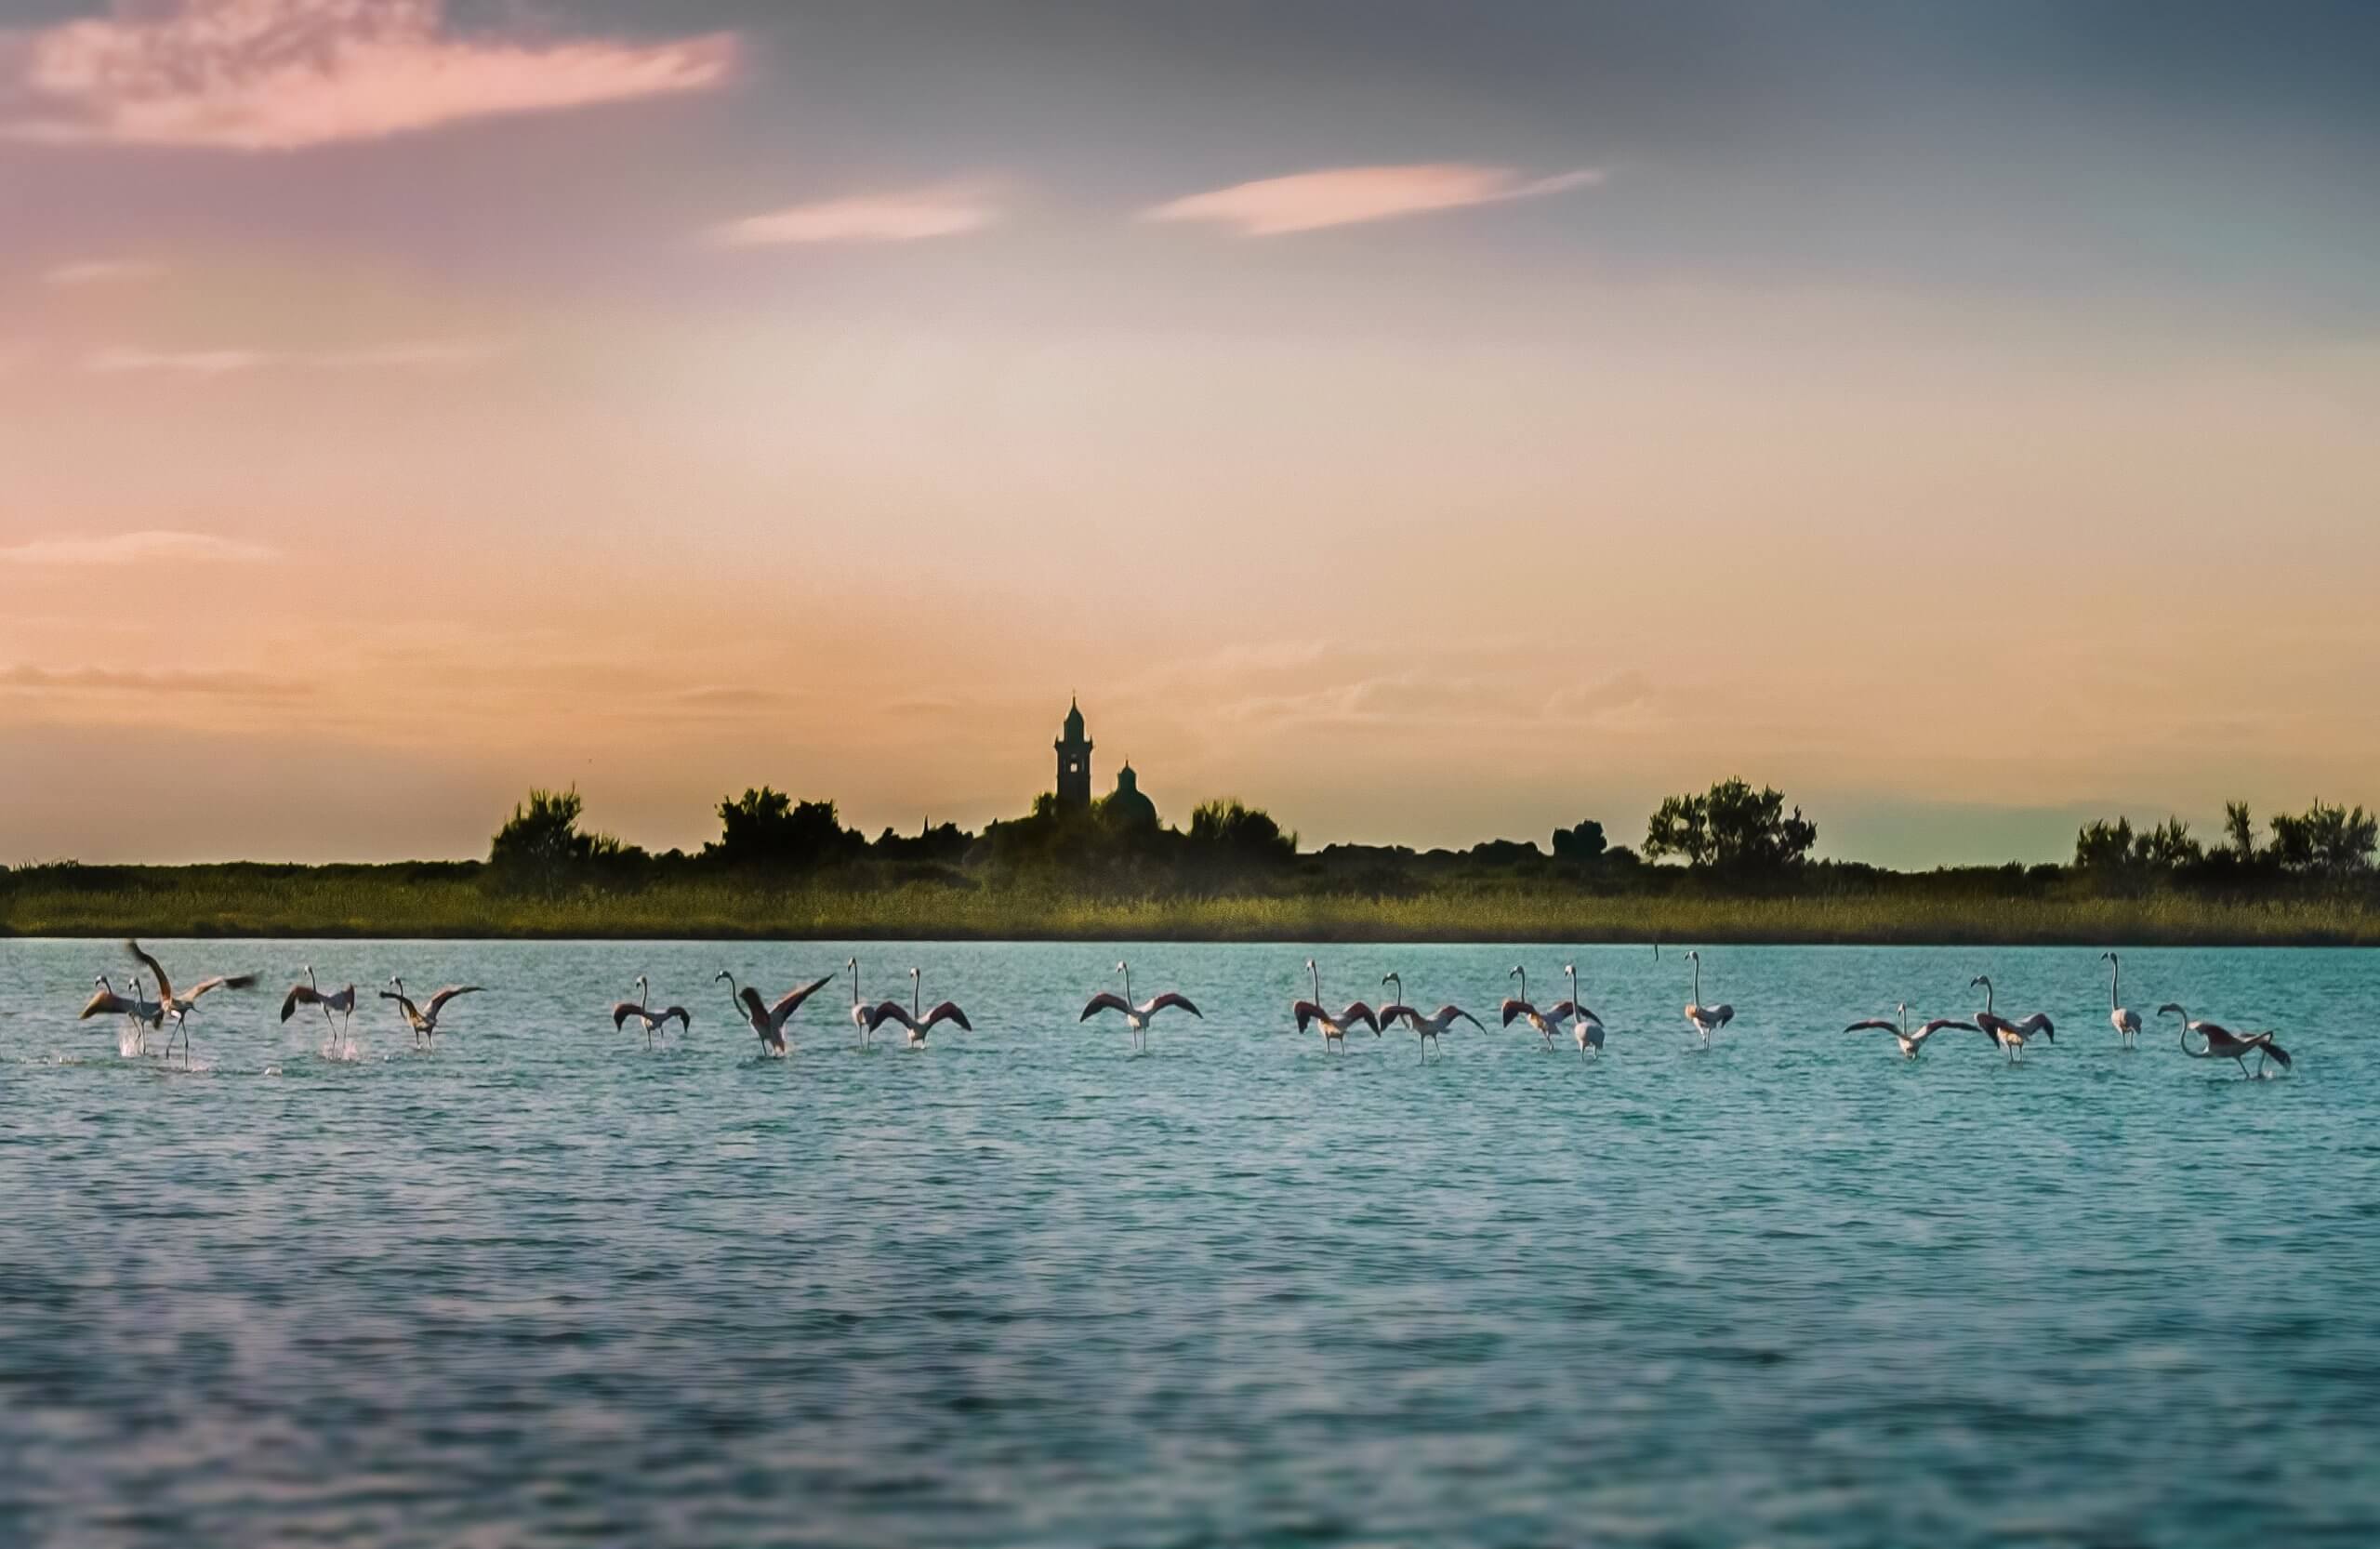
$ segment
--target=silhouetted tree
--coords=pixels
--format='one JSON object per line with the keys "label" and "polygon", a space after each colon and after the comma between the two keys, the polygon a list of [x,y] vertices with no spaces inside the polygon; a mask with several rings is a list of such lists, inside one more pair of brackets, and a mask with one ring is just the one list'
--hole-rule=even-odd
{"label": "silhouetted tree", "polygon": [[1604,827],[1598,820],[1583,819],[1571,828],[1556,828],[1552,835],[1552,853],[1556,858],[1584,862],[1592,862],[1603,857],[1608,847]]}
{"label": "silhouetted tree", "polygon": [[2228,852],[2239,861],[2243,863],[2254,859],[2256,853],[2254,823],[2249,804],[2243,801],[2232,801],[2226,803],[2225,827]]}
{"label": "silhouetted tree", "polygon": [[723,799],[717,809],[722,825],[721,840],[705,848],[707,855],[728,864],[802,867],[850,855],[864,848],[863,837],[841,827],[836,803],[832,801],[799,801],[767,786],[746,791],[740,799]]}
{"label": "silhouetted tree", "polygon": [[1678,855],[1695,866],[1749,869],[1780,868],[1800,863],[1816,843],[1817,830],[1797,807],[1787,816],[1782,794],[1772,787],[1754,791],[1744,779],[1733,778],[1712,786],[1706,794],[1668,797],[1649,822],[1643,854],[1651,859]]}
{"label": "silhouetted tree", "polygon": [[2275,814],[2269,821],[2272,857],[2286,870],[2324,875],[2344,875],[2370,870],[2380,841],[2380,819],[2359,805],[2351,810],[2316,801],[2302,815]]}
{"label": "silhouetted tree", "polygon": [[2095,820],[2078,829],[2073,864],[2077,870],[2105,874],[2120,872],[2132,864],[2135,834],[2127,817],[2120,817],[2112,824],[2105,820]]}
{"label": "silhouetted tree", "polygon": [[591,868],[597,863],[643,857],[608,834],[582,832],[583,800],[574,787],[561,791],[534,788],[492,839],[489,867],[509,884],[557,887]]}
{"label": "silhouetted tree", "polygon": [[1209,801],[1196,809],[1187,836],[1193,852],[1207,860],[1227,862],[1241,867],[1260,867],[1285,864],[1296,858],[1297,843],[1295,833],[1285,834],[1271,816],[1260,809],[1247,807],[1237,800]]}

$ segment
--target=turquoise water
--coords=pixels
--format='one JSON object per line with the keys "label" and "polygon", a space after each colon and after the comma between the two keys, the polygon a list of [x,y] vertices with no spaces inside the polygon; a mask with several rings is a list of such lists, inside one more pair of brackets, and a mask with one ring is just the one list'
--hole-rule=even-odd
{"label": "turquoise water", "polygon": [[[1181,986],[1208,1020],[1161,1020],[1137,1059],[1119,1023],[1076,1025],[1117,947],[152,943],[181,976],[255,967],[276,989],[202,1005],[192,1072],[117,1053],[113,1029],[73,1022],[109,945],[3,942],[0,980],[0,1542],[503,1544],[2358,1544],[2380,1541],[2380,1077],[2368,1026],[2380,953],[2146,951],[2126,958],[2126,1002],[2281,1031],[2297,1067],[2271,1081],[2179,1055],[2168,1024],[2119,1052],[2092,951],[1714,949],[1703,989],[1739,1013],[1706,1055],[1681,1021],[1686,964],[1636,947],[1571,953],[1612,1037],[1593,1066],[1517,1031],[1456,1032],[1426,1066],[1409,1037],[1355,1039],[1342,1060],[1288,1029],[1305,947],[1130,947],[1137,994]],[[979,1030],[860,1053],[832,987],[795,1022],[796,1057],[764,1063],[708,978],[722,965],[775,989],[857,950],[879,996],[924,964],[927,999],[957,998]],[[1550,1000],[1566,954],[1542,948],[1321,948],[1327,999],[1379,998],[1379,975],[1401,968],[1411,1000],[1491,1009],[1516,960]],[[332,983],[478,981],[434,1054],[418,1054],[377,1000],[356,1019],[362,1060],[323,1059],[315,1023],[275,1024],[279,985],[309,960]],[[1834,1030],[1908,998],[1925,1014],[1970,1011],[1975,973],[1993,973],[2003,1012],[2050,1011],[2060,1036],[2012,1069],[1976,1035],[1949,1035],[1907,1065],[1884,1036]],[[640,971],[697,1013],[693,1038],[651,1054],[603,1014]]]}

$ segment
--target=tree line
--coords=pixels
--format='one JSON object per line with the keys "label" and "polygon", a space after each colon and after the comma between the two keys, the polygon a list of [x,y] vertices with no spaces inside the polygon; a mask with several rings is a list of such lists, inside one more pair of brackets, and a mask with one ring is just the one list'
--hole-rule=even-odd
{"label": "tree line", "polygon": [[1025,879],[1114,894],[1314,891],[1415,896],[1435,886],[1551,880],[1603,891],[1724,890],[1770,894],[1865,893],[1896,887],[2002,896],[2134,892],[2161,886],[2239,891],[2354,883],[2373,878],[2375,816],[2317,801],[2303,812],[2273,814],[2259,824],[2243,801],[2229,804],[2222,838],[2204,844],[2176,817],[2142,828],[2122,814],[2082,827],[2069,865],[1970,867],[1905,874],[1854,862],[1814,861],[1818,825],[1776,788],[1733,778],[1665,799],[1650,816],[1639,849],[1611,843],[1603,822],[1589,817],[1553,831],[1546,841],[1498,839],[1454,850],[1341,843],[1308,852],[1267,813],[1231,798],[1202,802],[1181,827],[1157,822],[1145,803],[1065,808],[1045,791],[1025,814],[971,831],[950,822],[870,836],[845,825],[833,800],[801,800],[764,785],[718,801],[719,836],[696,853],[653,854],[586,827],[584,802],[575,788],[533,790],[492,838],[486,869],[498,883],[539,890],[694,871],[769,882],[862,871],[871,882],[929,882],[959,887]]}

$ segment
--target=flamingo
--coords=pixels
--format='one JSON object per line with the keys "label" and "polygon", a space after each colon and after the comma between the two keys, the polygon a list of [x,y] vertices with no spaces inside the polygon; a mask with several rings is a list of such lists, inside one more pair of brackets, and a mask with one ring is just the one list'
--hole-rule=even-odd
{"label": "flamingo", "polygon": [[849,1013],[850,1020],[859,1031],[862,1048],[868,1047],[874,1026],[869,1017],[869,1009],[861,1000],[859,966],[854,957],[847,961],[846,967],[852,977],[852,1001]]}
{"label": "flamingo", "polygon": [[[137,941],[127,940],[125,945],[128,953],[144,966],[158,985],[157,1001],[163,1016],[171,1016],[182,1039],[186,1065],[191,1053],[186,1024],[187,1015],[200,999],[217,989],[245,990],[258,983],[256,974],[218,975],[198,982],[184,995],[177,995],[161,962],[141,948]],[[167,1054],[171,1053],[172,1039],[169,1035]]]}
{"label": "flamingo", "polygon": [[[2184,1053],[2195,1058],[2233,1058],[2245,1077],[2250,1074],[2243,1061],[2247,1052],[2257,1052],[2260,1061],[2255,1074],[2261,1077],[2268,1056],[2286,1070],[2293,1064],[2290,1055],[2275,1042],[2269,1030],[2240,1035],[2211,1022],[2189,1020],[2179,1003],[2168,1002],[2159,1008],[2159,1015],[2174,1014],[2181,1021],[2180,1045]],[[2187,1042],[2188,1033],[2198,1032],[2204,1040],[2203,1048],[2192,1051]]]}
{"label": "flamingo", "polygon": [[1507,998],[1501,1003],[1501,1026],[1508,1026],[1516,1019],[1526,1020],[1529,1026],[1540,1034],[1546,1050],[1551,1051],[1554,1034],[1568,1016],[1559,1005],[1549,1012],[1540,1013],[1528,999],[1526,968],[1517,965],[1508,973],[1508,978],[1517,976],[1521,982],[1519,998]]}
{"label": "flamingo", "polygon": [[2109,997],[2110,1009],[2109,1021],[2119,1035],[2120,1042],[2128,1047],[2136,1046],[2136,1039],[2142,1029],[2143,1020],[2137,1013],[2122,1006],[2120,1000],[2121,960],[2115,951],[2102,953],[2102,960],[2108,961],[2111,967]]}
{"label": "flamingo", "polygon": [[[348,1046],[347,1028],[357,1001],[356,986],[351,983],[336,992],[325,994],[320,990],[312,966],[303,966],[307,983],[289,986],[281,1009],[280,1019],[284,1026],[300,1005],[311,1004],[323,1007],[326,1027],[333,1035],[331,1048],[335,1051]],[[333,1024],[333,1013],[337,1014],[337,1022]]]}
{"label": "flamingo", "polygon": [[1937,1033],[1948,1029],[1980,1031],[1975,1024],[1949,1018],[1937,1018],[1926,1023],[1913,1033],[1907,1027],[1908,1003],[1904,1000],[1897,1005],[1897,1020],[1871,1019],[1856,1022],[1845,1027],[1844,1032],[1880,1028],[1893,1032],[1904,1059],[1916,1060],[1924,1041]]}
{"label": "flamingo", "polygon": [[641,1022],[649,1051],[653,1049],[653,1036],[656,1028],[664,1029],[672,1018],[678,1019],[682,1034],[691,1032],[691,1015],[681,1005],[671,1005],[656,1013],[648,1009],[649,983],[647,976],[641,973],[633,983],[640,995],[636,1001],[616,1002],[611,1013],[616,1033],[632,1016]]}
{"label": "flamingo", "polygon": [[787,993],[773,1005],[764,1003],[758,989],[748,986],[738,987],[732,973],[723,969],[714,978],[714,983],[723,980],[729,984],[732,1001],[736,1003],[765,1050],[772,1055],[782,1056],[788,1051],[783,1029],[800,1005],[822,987],[840,975],[832,973]]}
{"label": "flamingo", "polygon": [[1474,1016],[1454,1004],[1442,1005],[1435,1013],[1425,1015],[1415,1007],[1402,1002],[1403,987],[1400,974],[1393,973],[1383,976],[1382,984],[1395,984],[1397,999],[1379,1011],[1378,1019],[1382,1025],[1393,1025],[1400,1019],[1418,1035],[1417,1047],[1424,1058],[1431,1047],[1439,1045],[1441,1035],[1459,1020],[1470,1022],[1475,1028],[1485,1029]]}
{"label": "flamingo", "polygon": [[1094,1014],[1104,1011],[1115,1011],[1123,1013],[1136,1050],[1145,1050],[1145,1031],[1157,1013],[1174,1006],[1203,1021],[1203,1016],[1196,1005],[1178,992],[1167,992],[1137,1006],[1131,1000],[1129,963],[1120,960],[1114,971],[1123,976],[1124,989],[1121,997],[1113,992],[1104,991],[1094,996],[1084,1008],[1078,1022],[1086,1022]]}
{"label": "flamingo", "polygon": [[961,1008],[949,1000],[940,1002],[930,1011],[920,1012],[918,1007],[921,997],[921,970],[914,966],[909,972],[913,984],[912,1004],[906,1008],[891,1000],[879,1003],[869,1011],[867,1026],[871,1032],[887,1020],[899,1022],[908,1030],[907,1044],[913,1048],[923,1048],[932,1028],[945,1021],[950,1021],[962,1030],[972,1031],[972,1026]]}
{"label": "flamingo", "polygon": [[2015,1063],[2031,1035],[2038,1034],[2049,1041],[2055,1042],[2054,1025],[2045,1013],[2036,1013],[2019,1021],[2012,1022],[1996,1014],[1993,1010],[1993,986],[1989,975],[1978,975],[1971,983],[1971,988],[1980,985],[1987,992],[1987,1006],[1974,1017],[1976,1026]]}
{"label": "flamingo", "polygon": [[397,1002],[399,1011],[413,1030],[417,1047],[426,1038],[433,1050],[442,1011],[455,997],[482,991],[482,986],[463,986],[443,987],[431,996],[426,1007],[418,1007],[405,993],[401,976],[391,975],[390,982],[395,990],[380,990],[379,998]]}
{"label": "flamingo", "polygon": [[1381,1036],[1381,1022],[1379,1014],[1362,1001],[1350,1002],[1335,1018],[1324,1010],[1320,1000],[1318,969],[1315,960],[1309,959],[1305,964],[1311,976],[1312,999],[1295,1001],[1292,1008],[1298,1031],[1303,1033],[1311,1024],[1318,1026],[1327,1050],[1335,1042],[1343,1055],[1346,1031],[1356,1026],[1368,1026],[1377,1037]]}
{"label": "flamingo", "polygon": [[105,973],[94,977],[95,994],[78,1016],[78,1021],[107,1014],[120,1014],[128,1019],[136,1051],[144,1052],[147,1033],[162,1026],[165,1010],[156,1002],[143,1000],[139,978],[136,973],[129,997],[117,994]]}
{"label": "flamingo", "polygon": [[1600,1055],[1606,1040],[1606,1030],[1597,1014],[1580,1001],[1575,964],[1566,964],[1564,971],[1570,980],[1571,999],[1557,1004],[1550,1014],[1553,1018],[1576,1017],[1574,1035],[1583,1064],[1591,1047]]}
{"label": "flamingo", "polygon": [[1712,1033],[1728,1025],[1733,1019],[1735,1012],[1731,1004],[1723,1003],[1716,1006],[1704,1007],[1699,1000],[1699,977],[1700,957],[1699,949],[1689,950],[1686,955],[1694,963],[1693,994],[1683,1013],[1699,1034],[1706,1049],[1709,1045]]}

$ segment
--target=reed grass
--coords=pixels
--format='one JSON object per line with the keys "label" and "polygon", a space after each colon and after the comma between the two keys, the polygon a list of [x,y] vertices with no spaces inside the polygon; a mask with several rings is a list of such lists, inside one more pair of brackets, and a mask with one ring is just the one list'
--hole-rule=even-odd
{"label": "reed grass", "polygon": [[1914,888],[1849,895],[1732,896],[1706,892],[1654,894],[1475,882],[1449,883],[1404,897],[1328,891],[1273,895],[1111,897],[1084,894],[1052,883],[911,884],[875,888],[825,882],[772,887],[729,878],[675,879],[634,887],[582,889],[553,896],[509,892],[468,874],[421,876],[405,867],[199,867],[112,868],[96,883],[65,867],[17,871],[0,885],[0,934],[19,936],[193,936],[598,939],[879,939],[1637,942],[1651,941],[1798,944],[2281,945],[2380,946],[2380,911],[2371,895],[2241,897],[2161,892],[2135,897],[1944,895]]}

